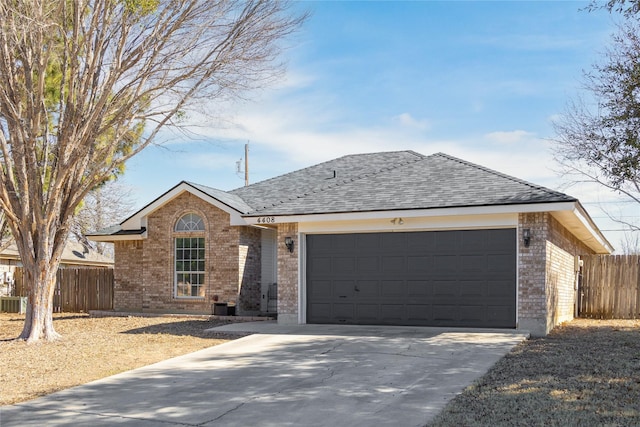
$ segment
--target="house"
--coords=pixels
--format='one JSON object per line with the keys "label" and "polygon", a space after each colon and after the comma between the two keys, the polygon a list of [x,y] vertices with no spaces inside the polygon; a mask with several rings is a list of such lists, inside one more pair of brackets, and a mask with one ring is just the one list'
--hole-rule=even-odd
{"label": "house", "polygon": [[610,253],[613,249],[577,199],[442,153],[427,156],[410,151],[350,155],[227,192],[183,181],[116,226],[91,235],[91,240],[115,242],[115,308],[122,311],[211,313],[214,304],[235,304],[238,315],[266,311],[267,286],[277,283],[277,321],[284,324],[305,323],[366,324],[517,328],[543,336],[559,323],[573,318],[580,254]]}

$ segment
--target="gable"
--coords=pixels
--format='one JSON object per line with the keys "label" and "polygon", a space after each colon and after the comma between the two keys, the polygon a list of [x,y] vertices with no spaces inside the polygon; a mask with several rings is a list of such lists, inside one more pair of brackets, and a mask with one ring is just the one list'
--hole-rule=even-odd
{"label": "gable", "polygon": [[[245,206],[240,207],[233,205],[232,197],[222,197],[223,191],[215,189],[209,187],[199,186],[183,181],[165,193],[124,221],[120,224],[121,230],[141,230],[147,227],[147,217],[183,194],[188,193],[221,210],[229,214],[232,222],[243,223],[240,209],[247,207]],[[220,197],[216,198],[217,192],[221,193]],[[224,201],[220,201],[221,197]]]}

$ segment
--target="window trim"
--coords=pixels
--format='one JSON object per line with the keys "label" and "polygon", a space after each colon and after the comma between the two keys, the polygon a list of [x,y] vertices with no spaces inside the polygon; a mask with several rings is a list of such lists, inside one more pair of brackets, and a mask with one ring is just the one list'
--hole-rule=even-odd
{"label": "window trim", "polygon": [[[207,286],[207,242],[204,218],[198,214],[191,212],[182,215],[175,221],[172,234],[173,246],[172,268],[173,272],[173,298],[180,300],[194,300],[201,301],[206,298]],[[178,269],[178,263],[181,263],[181,270]]]}

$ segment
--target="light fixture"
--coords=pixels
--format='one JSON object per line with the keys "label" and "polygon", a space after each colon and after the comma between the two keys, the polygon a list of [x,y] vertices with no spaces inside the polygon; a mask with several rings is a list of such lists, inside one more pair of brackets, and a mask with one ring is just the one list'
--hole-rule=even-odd
{"label": "light fixture", "polygon": [[525,247],[529,247],[532,235],[531,234],[531,230],[528,228],[524,229],[523,230],[523,237],[524,245]]}
{"label": "light fixture", "polygon": [[285,245],[291,254],[292,252],[293,254],[294,246],[294,241],[292,237],[287,236],[284,240]]}
{"label": "light fixture", "polygon": [[404,223],[403,219],[401,218],[393,218],[390,222],[395,225],[403,225]]}

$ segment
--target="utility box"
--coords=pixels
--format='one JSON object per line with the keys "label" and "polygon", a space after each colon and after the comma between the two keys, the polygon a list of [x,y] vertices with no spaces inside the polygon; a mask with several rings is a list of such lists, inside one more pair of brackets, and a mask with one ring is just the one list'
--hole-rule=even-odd
{"label": "utility box", "polygon": [[226,303],[214,303],[213,306],[213,315],[222,316],[227,316],[228,314],[228,304]]}
{"label": "utility box", "polygon": [[27,297],[0,297],[0,312],[24,314],[26,313],[27,303]]}

